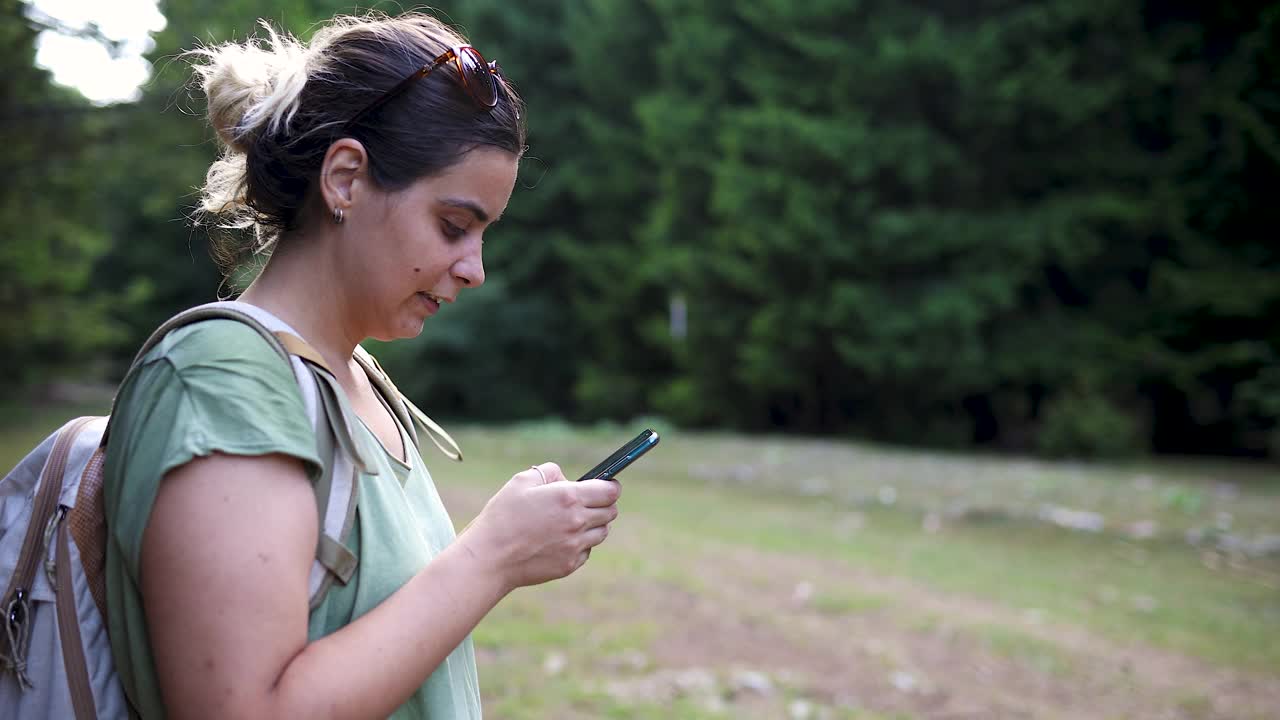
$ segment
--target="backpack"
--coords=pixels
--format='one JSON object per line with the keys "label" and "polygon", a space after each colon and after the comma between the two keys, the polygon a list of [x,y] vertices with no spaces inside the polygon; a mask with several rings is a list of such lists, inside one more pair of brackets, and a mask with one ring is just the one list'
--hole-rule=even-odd
{"label": "backpack", "polygon": [[[107,535],[102,486],[104,454],[110,429],[109,417],[82,417],[71,420],[39,444],[0,483],[0,625],[0,705],[6,717],[123,718],[134,714],[116,674],[107,633],[104,575]],[[120,387],[129,382],[150,350],[170,331],[207,319],[232,319],[254,328],[291,367],[315,432],[324,471],[314,485],[321,531],[308,585],[310,608],[316,608],[334,581],[346,584],[356,569],[357,559],[346,544],[357,504],[358,474],[372,467],[366,460],[375,449],[355,430],[359,421],[323,358],[285,323],[261,308],[238,302],[215,302],[183,311],[160,326],[138,352]],[[449,435],[400,393],[371,355],[358,346],[353,354],[416,446],[419,428],[450,458],[461,462],[461,451]]]}

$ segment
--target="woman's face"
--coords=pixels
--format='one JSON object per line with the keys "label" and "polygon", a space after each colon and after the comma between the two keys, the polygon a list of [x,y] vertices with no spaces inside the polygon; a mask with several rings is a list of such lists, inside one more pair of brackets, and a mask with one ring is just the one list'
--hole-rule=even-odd
{"label": "woman's face", "polygon": [[388,195],[374,191],[371,196],[381,195],[385,203],[373,196],[365,209],[353,206],[348,232],[354,231],[356,242],[348,243],[340,261],[348,267],[342,272],[363,287],[352,288],[362,330],[368,336],[382,341],[418,336],[425,321],[446,304],[456,301],[462,289],[478,287],[485,279],[482,257],[483,232],[504,212],[515,183],[519,158],[511,153],[495,148],[477,148],[467,153],[462,160],[441,174],[420,180],[403,190]]}

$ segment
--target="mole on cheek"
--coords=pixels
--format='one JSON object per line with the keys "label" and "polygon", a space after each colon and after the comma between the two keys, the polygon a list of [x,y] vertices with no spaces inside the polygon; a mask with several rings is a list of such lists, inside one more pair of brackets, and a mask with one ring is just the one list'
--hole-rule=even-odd
{"label": "mole on cheek", "polygon": [[413,269],[415,273],[416,273],[420,272],[420,268],[416,267]]}

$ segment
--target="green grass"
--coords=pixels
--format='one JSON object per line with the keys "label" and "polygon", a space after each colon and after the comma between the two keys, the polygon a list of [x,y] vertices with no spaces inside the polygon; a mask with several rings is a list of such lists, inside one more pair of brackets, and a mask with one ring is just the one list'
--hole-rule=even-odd
{"label": "green grass", "polygon": [[83,415],[105,415],[109,410],[109,404],[96,403],[67,405],[50,405],[12,404],[0,404],[0,469],[7,472],[48,435],[70,419]]}
{"label": "green grass", "polygon": [[[834,623],[861,616],[919,633],[953,632],[971,647],[1009,660],[1068,688],[1089,669],[1089,660],[1054,639],[1053,627],[1077,628],[1119,646],[1140,643],[1201,659],[1209,665],[1270,674],[1280,665],[1280,561],[1274,558],[1207,567],[1200,551],[1183,542],[1180,532],[1203,522],[1210,510],[1165,507],[1160,493],[1171,488],[1197,488],[1216,512],[1232,512],[1238,524],[1256,532],[1280,532],[1280,501],[1274,480],[1254,465],[1159,462],[1135,467],[1062,465],[957,456],[954,461],[967,478],[967,491],[948,490],[950,465],[926,453],[771,438],[666,434],[662,445],[623,476],[623,525],[630,524],[643,545],[635,551],[609,546],[594,555],[586,577],[570,593],[578,602],[618,605],[610,624],[624,640],[612,648],[643,648],[664,629],[628,624],[629,598],[592,595],[613,583],[642,583],[730,603],[706,577],[706,567],[723,548],[847,567],[853,574],[900,579],[944,599],[935,610],[903,607],[892,593],[868,589],[837,573],[814,579],[810,607]],[[455,433],[469,457],[462,465],[433,462],[432,469],[441,488],[484,496],[531,462],[556,459],[572,477],[631,434],[629,428],[572,429],[554,423],[510,428],[463,428]],[[605,694],[591,669],[607,653],[580,637],[560,648],[569,655],[567,675],[582,671],[582,680],[511,687],[507,678],[485,688],[498,717],[532,717],[507,708],[513,694],[559,717],[701,717],[707,710],[685,699],[680,711],[620,701]],[[1149,507],[1169,529],[1153,540],[1135,541],[1113,530],[1097,534],[1072,532],[1037,521],[1006,495],[1011,488],[1026,488],[1033,500],[1108,512],[1124,507],[1128,517],[1145,517]],[[922,529],[923,516],[947,504],[929,495],[931,488],[980,510],[961,519],[945,518],[933,533]],[[946,596],[1003,608],[1008,623],[959,618],[947,611]],[[736,599],[738,616],[786,631],[789,617],[756,607],[751,593]],[[1189,688],[1184,697],[1152,697],[1153,707],[1167,705],[1191,718],[1204,712],[1203,695]],[[819,493],[803,482],[833,454],[849,465]],[[885,483],[875,475],[894,478],[896,500],[891,506],[866,498]],[[763,570],[743,580],[764,594],[776,580]],[[575,687],[582,693],[572,714],[553,695]],[[832,708],[829,717],[882,717],[866,711]],[[784,698],[769,709],[741,717],[785,716]],[[485,677],[519,671],[501,663],[484,668]],[[505,602],[484,622],[504,625]],[[1214,486],[1231,483],[1235,496],[1215,496]],[[1042,618],[1043,627],[1026,627],[1027,616]],[[523,639],[510,633],[503,641],[520,648]],[[868,673],[887,671],[888,666],[867,666]],[[528,645],[537,646],[539,634],[532,631]]]}
{"label": "green grass", "polygon": [[571,643],[578,634],[572,624],[552,622],[547,619],[540,605],[527,601],[528,594],[517,594],[512,595],[505,604],[503,614],[486,623],[476,631],[473,638],[477,648],[488,648],[499,649],[511,647],[520,647],[533,652],[550,648],[559,648]]}
{"label": "green grass", "polygon": [[1051,642],[1028,634],[1010,626],[986,624],[966,629],[966,632],[977,637],[996,653],[1014,660],[1029,664],[1042,672],[1057,675],[1065,675],[1071,672],[1076,661],[1072,656]]}
{"label": "green grass", "polygon": [[[834,537],[831,528],[839,522],[842,511],[813,501],[791,500],[696,486],[671,487],[661,480],[639,491],[628,487],[627,509],[664,524],[672,535],[690,534],[774,552],[835,558],[885,574],[906,577],[945,591],[969,594],[1016,608],[1038,608],[1050,618],[1084,624],[1120,640],[1140,640],[1206,657],[1214,661],[1258,667],[1280,667],[1280,646],[1269,639],[1280,635],[1280,615],[1276,611],[1276,588],[1230,572],[1213,572],[1203,567],[1197,554],[1187,548],[1164,545],[1148,549],[1139,563],[1125,554],[1125,541],[1073,534],[1058,529],[1017,525],[962,525],[931,535],[921,532],[918,519],[901,512],[881,511],[867,514],[864,528],[845,541]],[[1157,607],[1147,612],[1133,605],[1138,598],[1154,598]]]}
{"label": "green grass", "polygon": [[821,592],[814,595],[810,602],[813,608],[822,613],[834,615],[841,615],[873,612],[881,610],[889,606],[891,601],[887,596],[846,590],[832,592]]}
{"label": "green grass", "polygon": [[[1197,658],[1216,667],[1275,674],[1280,663],[1280,558],[1207,562],[1180,534],[1230,512],[1235,526],[1256,533],[1280,533],[1280,482],[1261,466],[1164,461],[1124,466],[1059,464],[928,453],[824,441],[680,433],[665,427],[663,444],[621,477],[625,489],[619,526],[630,533],[628,544],[613,542],[594,554],[587,570],[559,584],[516,591],[475,630],[488,716],[499,718],[610,718],[726,717],[698,697],[680,696],[661,702],[621,698],[609,690],[610,680],[638,681],[664,670],[649,654],[668,632],[664,617],[696,600],[730,604],[735,617],[785,633],[794,619],[809,610],[828,623],[892,624],[903,635],[951,632],[978,650],[1033,668],[1051,681],[1068,685],[1088,664],[1052,635],[1054,627],[1075,628],[1116,644],[1140,643]],[[447,498],[466,500],[452,511],[459,528],[509,476],[535,462],[558,460],[573,477],[635,433],[628,427],[571,428],[555,422],[503,428],[454,428],[468,461],[452,465],[425,448],[432,473]],[[69,417],[104,408],[14,408],[0,415],[0,466],[9,467],[51,430]],[[1106,513],[1109,531],[1096,534],[1072,532],[1036,521],[1029,510],[1042,502]],[[819,565],[807,603],[790,604],[791,585],[779,587],[778,566]],[[717,585],[716,561],[725,551],[761,558],[760,567],[734,568],[741,574],[733,596]],[[727,717],[784,717],[793,689],[780,682],[778,695],[750,712],[731,705]],[[1188,717],[1210,716],[1210,703],[1197,688],[1180,697],[1153,699]],[[885,587],[864,587],[858,578],[880,578],[927,593],[935,605],[915,608]],[[1122,519],[1154,519],[1164,529],[1155,540],[1135,541],[1114,530]],[[832,718],[911,717],[837,706],[821,707]],[[921,519],[961,502],[971,511],[925,530]],[[948,612],[951,607],[975,602],[1009,623]],[[882,503],[878,492],[892,486],[893,503]],[[1033,629],[1021,622],[1028,614],[1042,619]]]}
{"label": "green grass", "polygon": [[[1280,669],[1280,603],[1277,599],[1280,564],[1274,560],[1249,562],[1244,570],[1206,568],[1199,552],[1182,542],[1165,539],[1140,544],[1117,535],[1080,533],[1022,520],[991,519],[983,522],[946,522],[937,534],[921,531],[921,512],[900,502],[891,507],[840,503],[829,496],[789,492],[778,477],[749,484],[708,480],[700,467],[767,457],[763,466],[778,474],[805,463],[813,444],[757,438],[725,457],[726,438],[670,434],[657,449],[623,476],[625,517],[639,517],[656,528],[651,557],[678,557],[708,540],[783,555],[826,558],[885,575],[903,577],[938,590],[968,595],[1015,609],[1036,609],[1049,621],[1078,624],[1119,641],[1141,641],[1233,666],[1257,669]],[[440,484],[495,489],[504,477],[535,460],[558,458],[570,475],[577,465],[588,466],[626,431],[577,431],[554,428],[535,431],[466,429],[456,434],[471,459],[461,466],[434,464]],[[1280,502],[1270,481],[1259,481],[1255,466],[1244,466],[1235,503],[1254,506],[1257,528],[1280,533]],[[843,603],[859,604],[834,595],[817,600],[829,610],[839,611]],[[859,513],[860,529],[841,531],[851,512]],[[1232,466],[1223,464],[1214,475],[1229,480]],[[986,460],[996,474],[1010,472],[996,460]],[[678,576],[682,571],[667,562],[659,572]],[[1105,481],[1084,475],[1081,484],[1091,486]],[[1092,472],[1112,476],[1113,468],[1097,467]],[[1137,495],[1145,491],[1129,484],[1123,490]],[[886,462],[883,456],[870,454],[870,464]]]}

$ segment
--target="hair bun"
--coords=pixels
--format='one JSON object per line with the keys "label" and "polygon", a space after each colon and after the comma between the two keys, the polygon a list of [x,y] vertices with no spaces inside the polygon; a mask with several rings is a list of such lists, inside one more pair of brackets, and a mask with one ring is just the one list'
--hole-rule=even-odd
{"label": "hair bun", "polygon": [[290,36],[280,34],[263,21],[268,37],[265,41],[251,38],[243,43],[228,43],[192,51],[193,55],[204,59],[194,67],[207,99],[209,121],[226,147],[233,152],[246,154],[255,136],[265,128],[273,133],[292,118],[308,76],[309,53],[303,45]]}

